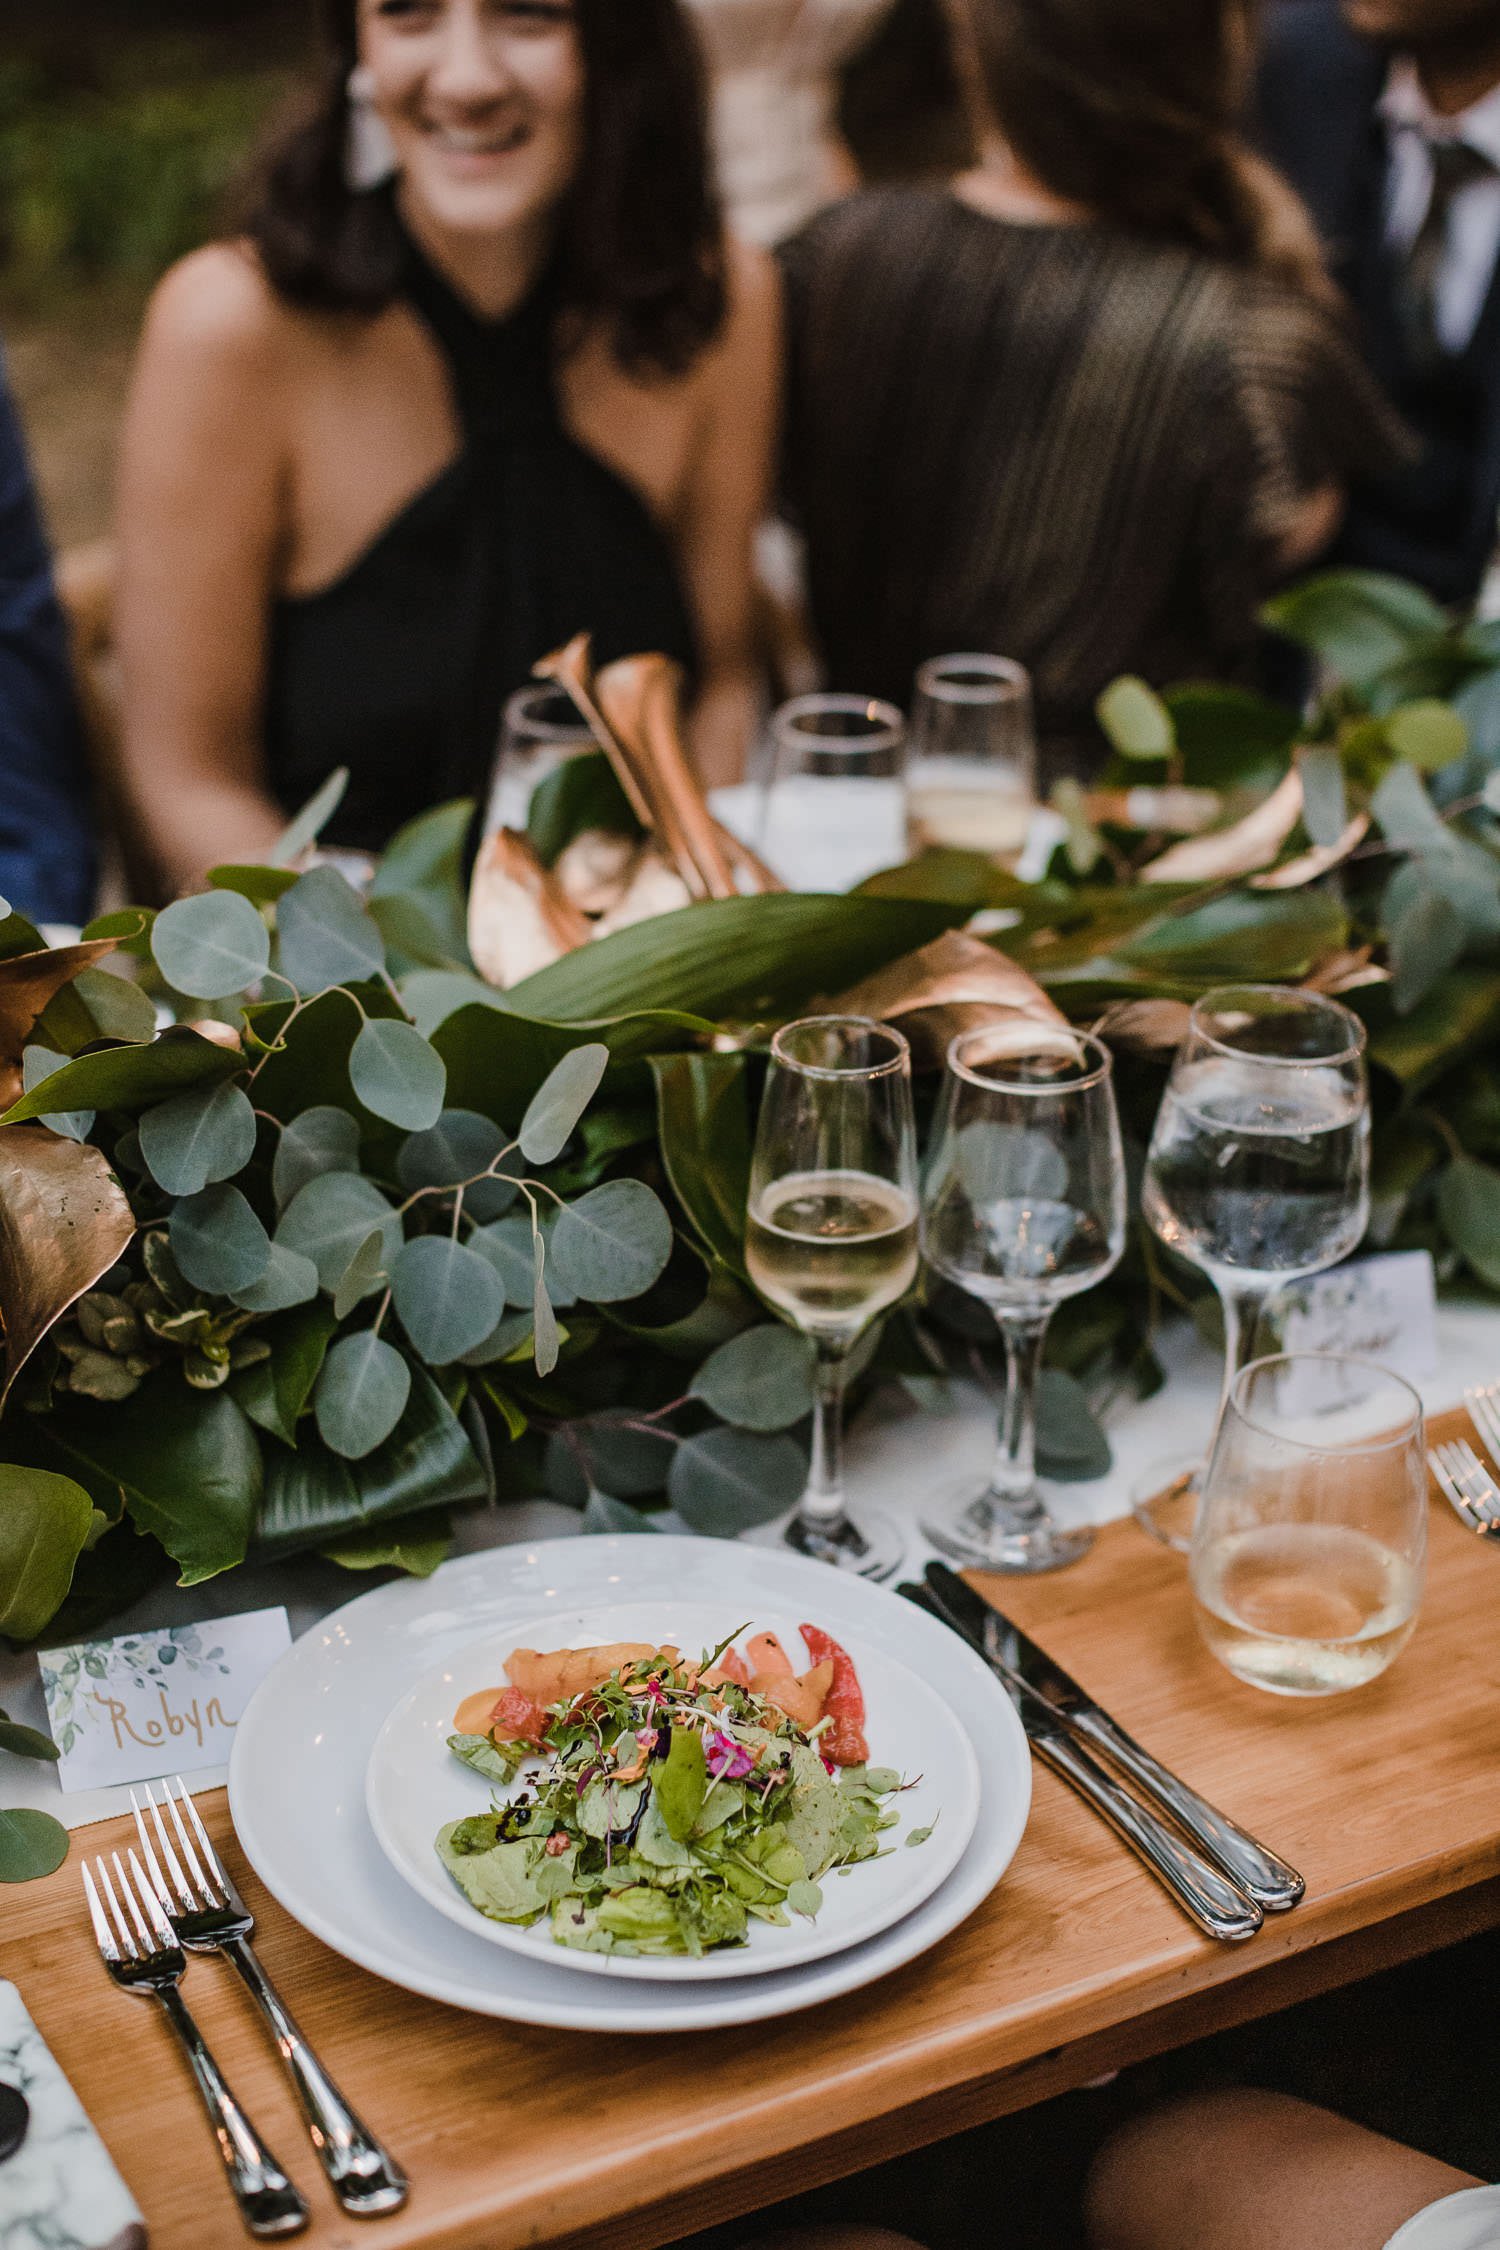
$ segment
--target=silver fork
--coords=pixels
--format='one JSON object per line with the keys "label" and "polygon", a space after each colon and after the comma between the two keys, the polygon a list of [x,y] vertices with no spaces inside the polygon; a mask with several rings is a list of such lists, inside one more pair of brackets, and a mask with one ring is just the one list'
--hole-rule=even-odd
{"label": "silver fork", "polygon": [[1486,1384],[1468,1387],[1465,1392],[1465,1401],[1470,1420],[1475,1432],[1494,1460],[1500,1463],[1500,1384]]}
{"label": "silver fork", "polygon": [[1428,1461],[1440,1489],[1468,1528],[1486,1536],[1500,1536],[1500,1491],[1472,1446],[1459,1439],[1436,1445],[1429,1450]]}
{"label": "silver fork", "polygon": [[309,2207],[281,2168],[234,2097],[177,1988],[185,1970],[185,1958],[134,1851],[129,1852],[130,1874],[122,1866],[118,1852],[111,1855],[120,1895],[103,1858],[96,1858],[97,1885],[86,1861],[81,1869],[95,1936],[109,1974],[119,1987],[157,1999],[182,2044],[211,2121],[231,2188],[246,2226],[255,2237],[278,2238],[301,2232],[309,2222]]}
{"label": "silver fork", "polygon": [[[223,1954],[235,1967],[261,2010],[296,2089],[314,2147],[339,2203],[352,2215],[373,2216],[399,2209],[408,2195],[407,2177],[348,2103],[298,2028],[250,1945],[254,1921],[213,1846],[181,1777],[176,1778],[177,1797],[163,1780],[161,1807],[150,1784],[145,1784],[146,1809],[130,1793],[138,1835],[157,1896],[179,1942],[190,1952]],[[170,1814],[176,1846],[162,1818],[163,1808]],[[148,1808],[156,1841],[145,1818]]]}

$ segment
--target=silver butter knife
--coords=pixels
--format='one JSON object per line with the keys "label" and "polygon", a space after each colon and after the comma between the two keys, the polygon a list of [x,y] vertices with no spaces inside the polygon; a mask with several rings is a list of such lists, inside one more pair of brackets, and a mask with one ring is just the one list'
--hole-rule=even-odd
{"label": "silver butter knife", "polygon": [[948,1610],[932,1587],[903,1584],[896,1591],[955,1630],[987,1663],[1011,1695],[1033,1751],[1073,1786],[1157,1876],[1198,1928],[1209,1937],[1226,1942],[1248,1939],[1262,1927],[1262,1910],[1197,1851],[1119,1785],[1072,1734],[1066,1721],[1047,1701],[985,1648],[984,1643]]}
{"label": "silver butter knife", "polygon": [[1234,1884],[1266,1911],[1281,1912],[1296,1906],[1305,1894],[1305,1878],[1158,1761],[1104,1710],[1058,1663],[975,1588],[944,1565],[933,1562],[927,1568],[927,1583],[949,1615],[1010,1671],[1050,1704],[1074,1734],[1104,1753],[1144,1790]]}

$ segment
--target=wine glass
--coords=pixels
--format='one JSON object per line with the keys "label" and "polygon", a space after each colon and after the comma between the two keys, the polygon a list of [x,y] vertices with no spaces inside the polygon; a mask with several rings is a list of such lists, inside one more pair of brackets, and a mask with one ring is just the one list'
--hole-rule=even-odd
{"label": "wine glass", "polygon": [[487,800],[482,835],[489,836],[502,827],[525,830],[533,790],[566,759],[596,747],[590,730],[565,691],[547,682],[518,688],[505,702],[499,742]]}
{"label": "wine glass", "polygon": [[1371,1681],[1390,1664],[1412,1634],[1422,1589],[1426,1552],[1427,1486],[1421,1401],[1408,1383],[1373,1362],[1337,1353],[1260,1358],[1238,1371],[1226,1400],[1200,1497],[1192,1541],[1190,1570],[1197,1623],[1209,1650],[1237,1679],[1291,1697],[1334,1694]]}
{"label": "wine glass", "polygon": [[906,776],[908,849],[915,853],[935,845],[979,851],[1012,867],[1025,846],[1035,802],[1037,763],[1030,676],[1019,662],[989,654],[967,653],[935,657],[918,668],[912,706]]}
{"label": "wine glass", "polygon": [[849,1352],[873,1320],[905,1294],[915,1278],[918,1263],[916,1164],[909,1047],[900,1033],[864,1017],[828,1016],[794,1022],[775,1034],[752,1163],[746,1234],[746,1267],[759,1293],[814,1345],[815,1396],[810,1474],[799,1509],[784,1536],[796,1551],[870,1578],[888,1577],[902,1560],[902,1541],[889,1521],[865,1515],[856,1526],[845,1512],[842,1464],[843,1395]]}
{"label": "wine glass", "polygon": [[771,717],[772,764],[761,808],[759,851],[793,890],[845,889],[906,857],[901,777],[906,721],[895,705],[855,694],[815,693],[794,698],[780,706]]}
{"label": "wine glass", "polygon": [[1000,1571],[1038,1573],[1077,1561],[1093,1542],[1090,1527],[1064,1528],[1053,1519],[1035,1485],[1035,1396],[1047,1327],[1056,1304],[1100,1282],[1119,1261],[1125,1241],[1125,1175],[1108,1048],[1070,1027],[984,1026],[958,1035],[947,1049],[947,1074],[923,1192],[923,1248],[932,1267],[990,1308],[1005,1340],[1007,1383],[994,1468],[986,1488],[938,1497],[922,1528],[940,1551],[966,1565]]}
{"label": "wine glass", "polygon": [[[1370,1129],[1363,1026],[1349,1010],[1325,996],[1286,987],[1247,984],[1215,988],[1195,1003],[1160,1106],[1147,1158],[1142,1199],[1144,1217],[1160,1241],[1209,1276],[1224,1308],[1225,1362],[1219,1413],[1241,1368],[1254,1357],[1257,1323],[1264,1303],[1281,1283],[1333,1267],[1357,1248],[1368,1220]],[[1141,1484],[1132,1504],[1138,1519],[1153,1536],[1186,1553],[1202,1464],[1200,1456],[1159,1465]]]}

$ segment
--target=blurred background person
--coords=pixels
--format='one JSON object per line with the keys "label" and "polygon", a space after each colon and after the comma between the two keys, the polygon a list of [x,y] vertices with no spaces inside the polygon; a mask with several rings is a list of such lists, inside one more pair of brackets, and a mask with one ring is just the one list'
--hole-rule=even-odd
{"label": "blurred background person", "polygon": [[1421,442],[1417,458],[1357,482],[1335,552],[1337,559],[1414,578],[1444,603],[1472,602],[1495,546],[1500,487],[1500,7],[1492,0],[1285,0],[1269,14],[1259,88],[1262,142],[1313,210],[1337,276],[1358,310],[1368,359]]}
{"label": "blurred background person", "polygon": [[599,659],[656,647],[683,660],[696,684],[691,736],[709,781],[734,775],[754,708],[749,546],[767,482],[778,342],[775,274],[752,253],[725,244],[710,183],[699,56],[673,0],[461,0],[331,0],[326,58],[309,113],[269,151],[240,239],[213,244],[176,265],[152,299],[123,440],[118,519],[126,775],[168,888],[192,882],[213,862],[263,855],[292,809],[338,764],[352,777],[324,841],[370,851],[426,805],[484,787],[506,698],[541,655],[581,628],[592,630]]}
{"label": "blurred background person", "polygon": [[1257,605],[1275,582],[1327,542],[1346,477],[1386,461],[1401,434],[1343,333],[1310,223],[1294,196],[1238,136],[1252,49],[1243,0],[954,0],[958,55],[980,161],[946,187],[873,190],[835,206],[784,248],[789,354],[785,488],[807,543],[811,620],[830,686],[904,700],[917,663],[948,648],[990,649],[1021,660],[1034,675],[1045,779],[1092,765],[1103,750],[1091,706],[1114,675],[1244,677],[1254,668]]}
{"label": "blurred background person", "polygon": [[49,556],[21,428],[0,356],[0,898],[33,921],[82,925],[92,912],[96,873],[89,780],[86,773],[64,621],[58,606]]}

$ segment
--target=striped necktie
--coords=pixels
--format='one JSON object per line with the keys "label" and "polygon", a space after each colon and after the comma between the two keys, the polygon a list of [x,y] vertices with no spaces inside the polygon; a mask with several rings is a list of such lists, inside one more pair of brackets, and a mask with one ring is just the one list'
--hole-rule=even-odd
{"label": "striped necktie", "polygon": [[1448,248],[1449,220],[1454,198],[1469,185],[1493,175],[1495,168],[1487,155],[1460,140],[1429,141],[1433,178],[1431,195],[1423,221],[1399,267],[1398,306],[1411,362],[1420,373],[1433,373],[1449,355],[1441,337],[1438,319],[1440,277]]}

